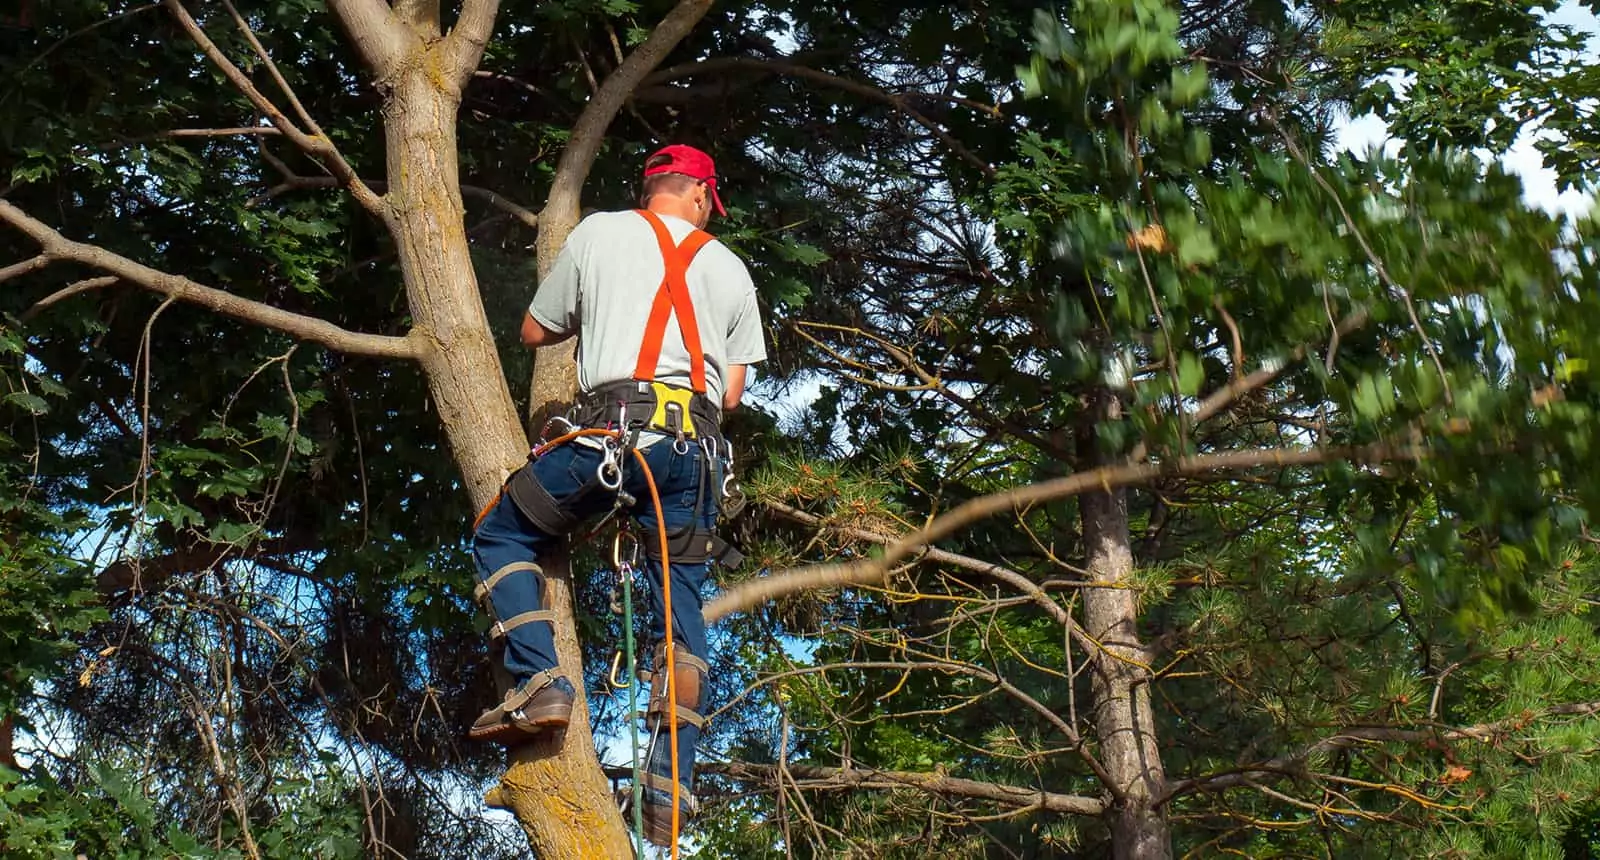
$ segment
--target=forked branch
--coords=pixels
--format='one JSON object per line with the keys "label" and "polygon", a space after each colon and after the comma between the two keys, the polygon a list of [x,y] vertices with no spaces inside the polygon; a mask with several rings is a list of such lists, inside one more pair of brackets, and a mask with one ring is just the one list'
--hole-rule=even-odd
{"label": "forked branch", "polygon": [[[207,35],[179,0],[162,0],[164,4],[185,31],[212,63],[252,104],[276,128],[302,150],[325,165],[369,212],[387,220],[390,212],[384,201],[363,182],[328,137],[314,128],[309,132],[300,128],[254,85],[241,69],[229,59]],[[287,90],[287,84],[273,69],[280,86]]]}

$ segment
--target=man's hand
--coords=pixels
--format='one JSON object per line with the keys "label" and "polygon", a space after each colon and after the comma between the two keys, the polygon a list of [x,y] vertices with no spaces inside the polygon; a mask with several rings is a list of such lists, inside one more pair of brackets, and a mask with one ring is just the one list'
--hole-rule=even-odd
{"label": "man's hand", "polygon": [[742,397],[747,377],[747,365],[730,365],[725,382],[722,404],[723,413],[730,413],[736,409]]}
{"label": "man's hand", "polygon": [[554,333],[548,330],[529,313],[525,313],[520,332],[520,338],[525,347],[531,349],[555,344],[565,340],[570,337],[572,333]]}

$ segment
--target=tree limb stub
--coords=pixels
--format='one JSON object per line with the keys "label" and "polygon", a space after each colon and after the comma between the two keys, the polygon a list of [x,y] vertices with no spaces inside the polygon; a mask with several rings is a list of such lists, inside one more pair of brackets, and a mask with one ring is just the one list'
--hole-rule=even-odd
{"label": "tree limb stub", "polygon": [[353,332],[321,319],[288,311],[200,284],[187,278],[153,269],[96,246],[79,243],[68,239],[7,201],[0,200],[0,222],[11,225],[37,242],[50,260],[76,262],[102,271],[152,292],[205,307],[232,318],[259,325],[348,354],[411,359],[418,358],[420,351],[415,334],[400,337]]}
{"label": "tree limb stub", "polygon": [[[836,768],[799,764],[787,764],[784,769],[800,782],[799,788],[816,791],[916,789],[944,797],[991,801],[1010,807],[1079,815],[1096,816],[1105,813],[1106,805],[1102,799],[1056,793],[1037,789],[945,776],[941,774],[875,770],[861,767]],[[728,762],[702,764],[699,770],[742,781],[765,782],[776,781],[779,771],[778,766]]]}
{"label": "tree limb stub", "polygon": [[734,585],[707,606],[704,613],[708,623],[798,591],[882,582],[895,563],[935,541],[991,516],[1096,490],[1145,483],[1156,478],[1245,470],[1269,466],[1300,466],[1336,461],[1363,463],[1421,459],[1425,452],[1417,448],[1378,445],[1355,448],[1249,450],[1182,458],[1169,463],[1145,463],[1108,467],[1058,478],[970,500],[913,533],[886,546],[881,557],[852,562],[808,566],[782,571]]}

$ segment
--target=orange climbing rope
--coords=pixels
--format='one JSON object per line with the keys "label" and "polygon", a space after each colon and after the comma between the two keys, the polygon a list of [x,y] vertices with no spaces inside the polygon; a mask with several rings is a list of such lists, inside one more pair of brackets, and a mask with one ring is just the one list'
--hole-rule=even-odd
{"label": "orange climbing rope", "polygon": [[670,565],[668,553],[668,537],[661,500],[652,472],[642,452],[634,448],[632,452],[641,466],[647,481],[657,521],[661,558],[665,643],[664,647],[667,683],[667,694],[663,709],[667,715],[669,728],[670,761],[672,785],[671,798],[671,855],[674,860],[679,858],[680,806],[679,761],[677,740],[675,650],[672,620]]}

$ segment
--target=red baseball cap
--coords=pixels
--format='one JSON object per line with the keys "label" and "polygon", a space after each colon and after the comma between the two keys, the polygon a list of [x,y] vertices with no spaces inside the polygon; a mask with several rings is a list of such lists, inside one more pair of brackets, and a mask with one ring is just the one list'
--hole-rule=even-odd
{"label": "red baseball cap", "polygon": [[678,173],[706,183],[717,211],[724,218],[727,214],[717,192],[717,182],[714,162],[710,156],[697,148],[680,144],[673,144],[665,147],[650,156],[646,164],[660,156],[664,156],[671,160],[644,170],[645,177],[666,173]]}

